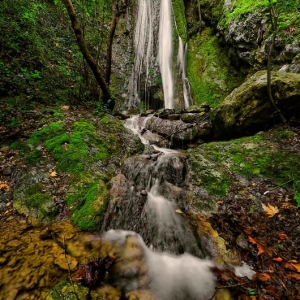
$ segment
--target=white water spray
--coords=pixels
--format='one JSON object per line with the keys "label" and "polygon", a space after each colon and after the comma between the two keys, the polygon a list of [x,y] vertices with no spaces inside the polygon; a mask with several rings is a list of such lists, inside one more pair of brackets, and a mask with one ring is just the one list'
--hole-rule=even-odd
{"label": "white water spray", "polygon": [[161,0],[160,20],[159,31],[159,62],[162,79],[164,95],[165,109],[174,109],[174,83],[172,71],[173,42],[172,37],[173,27],[172,22],[172,11],[171,0]]}
{"label": "white water spray", "polygon": [[104,236],[103,238],[121,244],[125,245],[129,236],[134,236],[138,247],[139,246],[143,249],[148,268],[148,274],[150,281],[150,289],[157,298],[161,300],[175,300],[198,299],[207,299],[211,298],[214,292],[215,284],[215,278],[211,270],[214,265],[213,261],[197,258],[189,254],[184,254],[179,256],[175,256],[167,253],[158,253],[151,250],[146,246],[141,236],[131,231],[113,230],[109,230]]}

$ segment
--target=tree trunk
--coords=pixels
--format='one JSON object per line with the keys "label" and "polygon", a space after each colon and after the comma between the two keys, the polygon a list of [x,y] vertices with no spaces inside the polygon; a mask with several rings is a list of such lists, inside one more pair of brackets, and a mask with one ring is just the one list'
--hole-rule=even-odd
{"label": "tree trunk", "polygon": [[277,32],[278,18],[275,10],[273,4],[270,9],[270,16],[273,29],[273,33],[270,47],[268,55],[267,70],[267,85],[268,97],[270,102],[273,107],[276,114],[278,114],[278,115],[280,119],[283,124],[286,123],[286,119],[282,113],[277,106],[274,100],[272,95],[271,84],[271,66],[272,54],[275,42]]}
{"label": "tree trunk", "polygon": [[103,97],[103,103],[106,105],[111,98],[111,94],[108,85],[105,80],[103,76],[104,72],[100,70],[100,68],[90,53],[87,47],[80,24],[78,20],[71,0],[62,0],[66,8],[70,18],[72,26],[79,48],[82,53],[84,58],[92,71],[97,82],[102,91]]}
{"label": "tree trunk", "polygon": [[105,76],[106,82],[109,86],[110,84],[111,73],[112,61],[112,51],[113,41],[117,24],[118,18],[118,12],[117,1],[119,0],[113,0],[112,3],[112,20],[109,32],[109,35],[107,45],[107,55],[106,72]]}

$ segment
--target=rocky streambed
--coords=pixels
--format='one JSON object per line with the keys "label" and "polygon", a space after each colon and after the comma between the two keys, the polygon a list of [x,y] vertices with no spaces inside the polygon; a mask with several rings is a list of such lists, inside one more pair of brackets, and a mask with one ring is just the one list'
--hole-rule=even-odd
{"label": "rocky streambed", "polygon": [[[155,299],[156,295],[151,288],[151,280],[160,278],[149,266],[149,256],[156,261],[174,259],[156,256],[141,242],[139,237],[131,232],[122,237],[102,241],[102,232],[112,228],[138,231],[148,246],[159,249],[160,237],[155,243],[151,238],[157,228],[150,222],[146,200],[148,196],[168,198],[173,215],[185,226],[184,235],[193,234],[199,252],[191,250],[198,257],[208,256],[219,268],[212,271],[219,285],[228,287],[233,297],[249,297],[251,291],[276,299],[283,297],[296,297],[299,291],[297,270],[299,250],[297,217],[299,169],[299,131],[297,124],[280,127],[248,137],[227,141],[203,143],[202,137],[182,140],[178,143],[189,150],[181,150],[162,160],[162,154],[151,146],[154,141],[150,139],[150,145],[142,146],[133,135],[123,128],[118,120],[112,117],[103,116],[99,119],[92,117],[83,123],[74,113],[65,112],[65,120],[61,121],[64,131],[49,131],[49,124],[29,138],[30,143],[22,146],[42,152],[37,161],[28,160],[28,154],[15,146],[2,148],[1,187],[1,273],[0,295],[5,298],[24,299],[89,299]],[[201,111],[185,112],[192,119],[189,123],[183,121],[183,113],[179,117],[172,111],[160,112],[157,116],[143,115],[138,120],[142,136],[154,134],[171,143],[179,124],[188,124],[187,129],[197,128],[196,114],[206,117]],[[30,200],[39,199],[46,194],[59,209],[44,218],[35,218],[45,215],[44,206],[31,207],[32,203],[17,201],[19,193],[15,191],[23,180],[22,186],[26,187],[24,169],[30,174],[43,170],[45,181],[39,181],[38,189],[27,189]],[[72,169],[63,169],[57,151],[69,159],[73,139],[60,138],[65,130],[70,138],[80,127],[83,131],[82,137],[88,158],[84,156],[75,163],[84,162],[82,177],[76,176]],[[195,250],[188,241],[176,244],[180,238],[180,234],[174,243],[169,238],[164,249],[181,255],[186,247]],[[112,164],[97,154],[107,148],[100,148],[100,141],[118,141],[113,146]],[[245,273],[233,273],[233,266],[241,266],[242,262],[247,263],[255,273],[253,278],[244,277]],[[155,178],[160,178],[161,187],[154,192],[149,185],[147,171],[153,175],[151,183],[155,187]],[[83,232],[65,220],[67,216],[80,228],[86,230],[87,223],[96,234]],[[183,273],[184,267],[190,264],[189,258],[183,257],[183,265],[174,262]],[[273,207],[274,215],[268,214],[263,205]],[[19,205],[14,205],[15,201],[27,207],[18,214]],[[275,288],[275,282],[284,277],[283,285]],[[58,142],[59,148],[53,153],[52,142]],[[162,128],[156,124],[166,124],[165,133],[158,132]],[[207,136],[213,140],[212,130]],[[93,209],[87,212],[85,204]],[[79,198],[67,198],[75,194]],[[69,199],[66,203],[60,199]],[[89,224],[84,220],[93,220]],[[276,277],[273,270],[277,270]],[[78,211],[82,212],[79,218]]]}

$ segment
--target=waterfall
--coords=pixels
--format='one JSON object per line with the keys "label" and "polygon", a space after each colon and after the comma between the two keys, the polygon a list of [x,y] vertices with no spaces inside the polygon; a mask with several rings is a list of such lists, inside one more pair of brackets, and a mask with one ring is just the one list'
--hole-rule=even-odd
{"label": "waterfall", "polygon": [[130,107],[137,107],[140,101],[141,80],[141,76],[144,71],[145,77],[144,89],[146,90],[150,83],[150,69],[155,68],[155,52],[156,54],[154,39],[155,33],[155,29],[157,26],[157,21],[158,9],[156,1],[142,0],[138,0],[138,9],[136,25],[135,27],[134,42],[135,57],[133,70],[129,88],[130,94],[128,106]]}
{"label": "waterfall", "polygon": [[165,109],[174,109],[174,83],[172,71],[173,44],[172,33],[173,32],[172,27],[173,27],[172,20],[172,7],[171,0],[161,0],[160,22],[159,31],[159,62],[163,85]]}
{"label": "waterfall", "polygon": [[[134,46],[135,56],[133,70],[129,86],[129,97],[128,108],[139,108],[141,97],[145,104],[145,108],[149,107],[149,100],[158,88],[157,83],[159,71],[161,75],[164,98],[164,106],[167,110],[175,107],[174,87],[173,64],[173,25],[176,25],[176,19],[173,20],[172,4],[172,0],[161,0],[160,5],[158,0],[137,0],[137,18],[135,27],[134,42]],[[177,60],[178,70],[182,79],[184,102],[185,107],[192,105],[190,87],[186,72],[186,63],[187,45],[184,45],[179,35],[179,44]],[[154,109],[161,107],[160,102],[155,105],[152,104]]]}
{"label": "waterfall", "polygon": [[192,102],[190,88],[190,84],[187,77],[186,72],[186,59],[187,51],[188,49],[187,44],[183,45],[183,41],[179,35],[179,47],[178,51],[177,62],[181,76],[182,80],[183,88],[184,99],[185,107],[188,107],[192,105]]}

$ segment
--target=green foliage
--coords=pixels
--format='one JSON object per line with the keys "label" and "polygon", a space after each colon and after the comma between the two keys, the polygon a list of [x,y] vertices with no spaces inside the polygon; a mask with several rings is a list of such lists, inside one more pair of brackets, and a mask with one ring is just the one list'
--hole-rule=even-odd
{"label": "green foliage", "polygon": [[[7,1],[0,1],[0,29],[1,33],[0,45],[1,49],[0,58],[0,98],[4,96],[17,99],[19,103],[18,107],[24,107],[33,102],[52,104],[80,101],[90,99],[98,99],[99,89],[90,70],[85,63],[74,39],[74,35],[68,28],[69,18],[61,1],[23,0],[17,0]],[[105,52],[107,35],[111,18],[111,1],[98,0],[90,1],[72,0],[81,21],[84,25],[85,35],[88,45],[93,45],[90,50],[94,56],[99,58],[100,64],[104,64],[106,60],[102,56]],[[0,109],[10,115],[9,107],[0,104]],[[10,124],[0,115],[1,124]]]}
{"label": "green foliage", "polygon": [[297,204],[297,207],[300,208],[300,194],[298,191],[294,196],[294,198]]}
{"label": "green foliage", "polygon": [[[298,208],[300,208],[300,180],[295,180],[294,181],[293,186],[294,194],[294,198],[296,202]],[[297,176],[299,175],[297,173],[296,177]],[[300,178],[298,177],[297,177],[297,179]]]}

